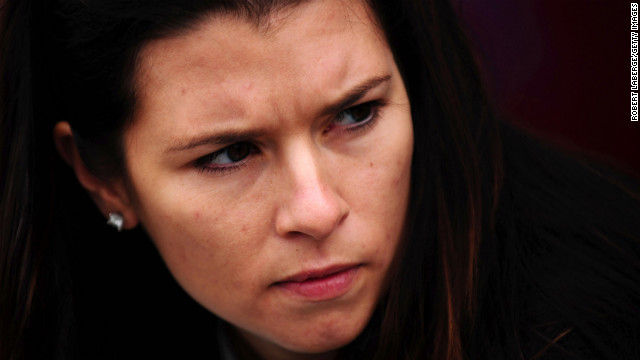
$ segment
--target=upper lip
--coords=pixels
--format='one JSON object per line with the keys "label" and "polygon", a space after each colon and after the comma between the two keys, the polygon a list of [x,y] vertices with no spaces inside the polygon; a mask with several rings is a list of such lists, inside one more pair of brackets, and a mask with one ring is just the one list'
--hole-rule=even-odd
{"label": "upper lip", "polygon": [[311,279],[325,277],[337,273],[348,270],[355,267],[359,266],[359,264],[339,264],[321,268],[304,270],[275,283],[296,282],[302,282]]}

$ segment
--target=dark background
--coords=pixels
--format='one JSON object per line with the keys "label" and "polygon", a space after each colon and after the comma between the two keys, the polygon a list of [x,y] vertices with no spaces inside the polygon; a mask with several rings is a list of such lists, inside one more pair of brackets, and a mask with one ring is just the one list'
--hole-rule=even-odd
{"label": "dark background", "polygon": [[564,148],[607,163],[624,171],[640,174],[640,122],[630,122],[630,2],[618,0],[451,0],[458,12],[481,62],[489,92],[499,111],[509,120],[538,134]]}

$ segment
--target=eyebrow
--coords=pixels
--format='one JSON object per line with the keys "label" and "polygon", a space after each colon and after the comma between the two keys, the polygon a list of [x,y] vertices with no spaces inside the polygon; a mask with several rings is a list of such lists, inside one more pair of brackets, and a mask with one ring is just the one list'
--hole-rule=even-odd
{"label": "eyebrow", "polygon": [[[167,153],[188,150],[205,145],[227,145],[251,140],[262,136],[267,132],[263,130],[250,130],[248,131],[234,131],[224,132],[213,135],[207,134],[195,137],[181,144],[169,148],[164,152]],[[392,75],[386,75],[384,76],[378,76],[370,78],[359,84],[351,89],[334,103],[325,108],[322,112],[323,115],[337,113],[351,106],[364,97],[369,91],[390,80]]]}
{"label": "eyebrow", "polygon": [[386,75],[384,76],[377,76],[369,79],[351,89],[334,104],[326,108],[322,113],[325,114],[333,114],[341,111],[351,106],[364,97],[369,91],[390,80],[392,75]]}
{"label": "eyebrow", "polygon": [[267,132],[259,130],[257,131],[233,131],[221,133],[214,135],[206,134],[202,136],[192,138],[186,143],[169,148],[164,152],[167,153],[188,150],[205,145],[227,145],[251,140],[262,136]]}

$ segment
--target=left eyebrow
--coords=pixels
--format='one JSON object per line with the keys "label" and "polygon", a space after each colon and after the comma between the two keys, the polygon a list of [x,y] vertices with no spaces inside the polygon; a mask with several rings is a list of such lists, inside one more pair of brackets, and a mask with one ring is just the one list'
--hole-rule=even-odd
{"label": "left eyebrow", "polygon": [[356,86],[351,89],[337,101],[333,104],[324,109],[322,113],[327,115],[337,113],[351,106],[364,97],[371,90],[377,87],[383,83],[387,82],[391,79],[391,75],[386,75],[384,76],[377,76],[369,79]]}
{"label": "left eyebrow", "polygon": [[[188,140],[179,142],[179,144],[173,146],[163,151],[166,153],[189,150],[206,145],[227,145],[239,142],[246,141],[262,136],[267,132],[264,130],[256,130],[252,131],[233,131],[214,134],[207,134]],[[326,115],[335,114],[351,106],[364,97],[371,90],[390,80],[392,75],[387,75],[383,76],[378,76],[370,78],[352,88],[335,102],[324,109],[322,113]]]}

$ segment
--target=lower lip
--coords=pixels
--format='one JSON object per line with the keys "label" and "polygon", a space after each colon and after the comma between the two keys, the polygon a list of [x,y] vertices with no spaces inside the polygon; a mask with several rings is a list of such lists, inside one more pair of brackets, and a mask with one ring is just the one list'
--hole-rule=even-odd
{"label": "lower lip", "polygon": [[318,301],[335,299],[345,294],[349,289],[358,272],[359,265],[324,277],[309,279],[305,281],[297,282],[286,282],[278,283],[277,286],[287,291],[308,299]]}

